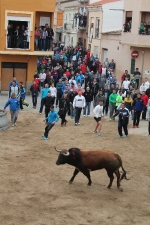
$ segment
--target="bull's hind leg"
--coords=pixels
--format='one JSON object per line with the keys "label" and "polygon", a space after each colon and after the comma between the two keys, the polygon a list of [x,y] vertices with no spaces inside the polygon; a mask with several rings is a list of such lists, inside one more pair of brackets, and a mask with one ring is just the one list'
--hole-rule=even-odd
{"label": "bull's hind leg", "polygon": [[79,170],[77,169],[75,169],[72,177],[69,182],[71,184],[74,180],[75,176],[79,173]]}
{"label": "bull's hind leg", "polygon": [[90,173],[88,170],[85,170],[81,172],[87,177],[89,181],[87,185],[91,186],[92,182],[91,180]]}
{"label": "bull's hind leg", "polygon": [[117,186],[119,189],[121,185],[120,184],[120,173],[118,168],[115,172],[115,173],[117,177]]}
{"label": "bull's hind leg", "polygon": [[113,172],[111,172],[107,171],[108,177],[110,178],[110,182],[108,186],[108,188],[111,188],[112,184],[114,179]]}

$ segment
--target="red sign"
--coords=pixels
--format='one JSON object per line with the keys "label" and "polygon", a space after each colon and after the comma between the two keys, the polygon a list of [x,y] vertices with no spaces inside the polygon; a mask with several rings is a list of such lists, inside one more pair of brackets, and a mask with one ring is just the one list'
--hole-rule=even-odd
{"label": "red sign", "polygon": [[138,58],[139,54],[139,52],[138,51],[134,51],[131,53],[131,57],[134,58]]}

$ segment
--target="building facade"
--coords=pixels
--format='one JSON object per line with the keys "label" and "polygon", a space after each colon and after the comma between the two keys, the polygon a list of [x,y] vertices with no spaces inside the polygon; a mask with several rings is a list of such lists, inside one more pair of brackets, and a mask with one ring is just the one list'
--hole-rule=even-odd
{"label": "building facade", "polygon": [[[87,43],[87,27],[88,22],[87,19],[88,13],[87,8],[88,0],[80,0],[76,1],[67,1],[68,3],[66,6],[66,1],[62,1],[59,5],[61,5],[61,9],[63,9],[63,19],[62,34],[61,41],[64,42],[65,46],[75,46],[80,43],[84,47],[86,47]],[[56,30],[56,31],[61,30],[60,29],[57,25]],[[58,17],[60,12],[57,13],[57,19]],[[57,33],[57,32],[56,33],[56,40],[58,36]]]}
{"label": "building facade", "polygon": [[[144,77],[150,77],[150,68],[149,64],[150,52],[150,32],[147,30],[150,29],[150,9],[149,0],[139,0],[137,5],[137,0],[125,0],[119,1],[107,0],[103,0],[90,4],[88,8],[89,12],[89,25],[88,32],[89,34],[87,47],[91,49],[91,54],[92,52],[95,56],[97,53],[102,64],[107,57],[110,62],[113,58],[116,64],[116,68],[115,73],[119,80],[125,70],[128,70],[129,74],[134,74],[135,68],[139,68],[142,75],[141,82]],[[144,24],[144,29],[143,33],[140,29],[140,26],[143,27],[142,24]],[[136,50],[137,56],[133,54]],[[94,2],[94,0],[91,1]]]}
{"label": "building facade", "polygon": [[[0,45],[0,91],[8,91],[8,86],[9,82],[13,79],[13,76],[16,76],[17,80],[21,81],[25,84],[28,89],[33,79],[33,76],[37,68],[37,56],[49,55],[53,55],[53,51],[44,52],[46,51],[35,51],[34,40],[35,31],[35,27],[43,26],[47,23],[49,27],[53,28],[54,20],[54,15],[56,3],[55,0],[45,0],[44,4],[38,0],[27,0],[24,2],[20,2],[19,0],[15,0],[10,4],[10,0],[0,0],[0,36],[1,40]],[[23,37],[26,36],[25,31],[22,35],[22,39],[18,38],[18,34],[19,30],[22,26],[25,27],[27,34],[27,44],[29,45],[24,48],[20,47],[20,42],[26,39]],[[13,29],[13,35],[9,34],[10,30],[12,32]]]}

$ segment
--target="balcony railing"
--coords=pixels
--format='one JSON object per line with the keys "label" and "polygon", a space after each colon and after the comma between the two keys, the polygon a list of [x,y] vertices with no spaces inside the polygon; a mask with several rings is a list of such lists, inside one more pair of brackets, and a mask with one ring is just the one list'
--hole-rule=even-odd
{"label": "balcony railing", "polygon": [[87,3],[89,1],[87,0],[77,0],[81,3]]}

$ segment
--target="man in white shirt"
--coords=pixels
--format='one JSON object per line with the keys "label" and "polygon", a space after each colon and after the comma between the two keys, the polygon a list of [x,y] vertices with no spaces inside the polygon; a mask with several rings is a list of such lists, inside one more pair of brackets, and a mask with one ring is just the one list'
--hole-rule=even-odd
{"label": "man in white shirt", "polygon": [[41,72],[39,76],[40,80],[40,84],[43,89],[44,87],[46,77],[46,73],[45,75],[44,70],[42,70],[42,74]]}
{"label": "man in white shirt", "polygon": [[148,89],[150,84],[147,77],[146,76],[145,81],[146,91]]}
{"label": "man in white shirt", "polygon": [[83,95],[82,97],[82,90],[81,92],[79,89],[78,94],[74,99],[73,103],[73,107],[75,110],[75,126],[80,125],[80,124],[79,122],[82,109],[83,108],[85,107],[85,99]]}
{"label": "man in white shirt", "polygon": [[142,94],[143,91],[146,92],[147,88],[146,84],[145,86],[145,82],[144,80],[140,87],[140,93]]}
{"label": "man in white shirt", "polygon": [[130,82],[127,77],[126,77],[124,81],[123,82],[124,89],[127,90],[129,89]]}
{"label": "man in white shirt", "polygon": [[101,117],[103,117],[103,102],[104,101],[100,100],[98,105],[94,108],[93,112],[94,114],[94,118],[97,123],[97,124],[93,133],[97,134],[98,137],[102,137],[101,136],[100,132],[102,127]]}

